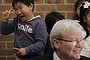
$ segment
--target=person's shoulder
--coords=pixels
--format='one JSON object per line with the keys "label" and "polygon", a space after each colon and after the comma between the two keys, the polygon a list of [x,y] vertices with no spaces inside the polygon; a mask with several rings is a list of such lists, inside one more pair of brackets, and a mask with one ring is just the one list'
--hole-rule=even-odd
{"label": "person's shoulder", "polygon": [[38,15],[34,17],[34,20],[43,20],[43,18],[39,15]]}
{"label": "person's shoulder", "polygon": [[45,21],[43,19],[39,14],[38,16],[36,16],[35,20],[34,18],[35,22],[36,22],[40,25],[45,25]]}

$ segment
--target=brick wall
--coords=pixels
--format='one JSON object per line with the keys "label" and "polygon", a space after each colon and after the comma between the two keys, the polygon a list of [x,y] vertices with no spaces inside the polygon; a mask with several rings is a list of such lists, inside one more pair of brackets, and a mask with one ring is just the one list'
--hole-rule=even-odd
{"label": "brick wall", "polygon": [[[35,5],[34,14],[36,15],[40,14],[38,15],[41,15],[44,19],[46,15],[52,11],[57,11],[64,15],[66,19],[67,18],[71,18],[72,16],[73,10],[73,6],[76,0],[35,0]],[[12,33],[11,35],[6,35],[8,36],[2,35],[0,35],[0,60],[15,60],[14,54],[12,49],[13,45],[13,41],[14,37]],[[0,21],[2,17],[2,15],[1,17],[2,12],[6,10],[7,8],[7,10],[10,9],[11,5],[11,1],[13,0],[0,0]],[[12,10],[11,15],[11,19],[15,16],[14,12]]]}

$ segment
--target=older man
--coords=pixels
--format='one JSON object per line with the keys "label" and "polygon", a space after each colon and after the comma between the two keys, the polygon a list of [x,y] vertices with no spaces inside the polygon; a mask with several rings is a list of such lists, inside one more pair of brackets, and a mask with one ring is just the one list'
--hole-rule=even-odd
{"label": "older man", "polygon": [[83,45],[83,39],[85,38],[86,34],[86,33],[82,27],[75,21],[71,20],[61,20],[56,23],[55,24],[52,29],[50,35],[50,40],[52,47],[54,50],[54,52],[50,54],[45,55],[36,59],[37,60],[75,60],[80,59],[80,55]]}

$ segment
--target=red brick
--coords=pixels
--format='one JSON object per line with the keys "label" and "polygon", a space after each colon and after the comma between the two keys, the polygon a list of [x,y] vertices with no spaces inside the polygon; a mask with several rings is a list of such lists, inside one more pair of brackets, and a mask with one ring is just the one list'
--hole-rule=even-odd
{"label": "red brick", "polygon": [[0,13],[0,19],[2,19],[2,13]]}
{"label": "red brick", "polygon": [[2,0],[0,0],[0,5],[2,2]]}
{"label": "red brick", "polygon": [[75,3],[76,0],[67,0],[67,3]]}
{"label": "red brick", "polygon": [[68,12],[67,14],[67,18],[70,19],[72,19],[73,15],[73,12]]}
{"label": "red brick", "polygon": [[14,56],[14,52],[13,49],[0,49],[0,56]]}
{"label": "red brick", "polygon": [[6,48],[5,42],[0,42],[0,49]]}
{"label": "red brick", "polygon": [[4,0],[5,5],[7,2],[7,4],[11,4],[12,0]]}
{"label": "red brick", "polygon": [[[63,12],[58,12],[61,13],[64,17],[65,15],[65,13]],[[50,13],[53,11],[49,12],[46,12],[45,16]]]}
{"label": "red brick", "polygon": [[0,56],[8,56],[6,55],[10,56],[14,56],[14,53],[12,49],[3,49],[1,50],[0,48]]}
{"label": "red brick", "polygon": [[57,10],[60,11],[73,11],[73,5],[57,5]]}
{"label": "red brick", "polygon": [[6,57],[0,57],[0,60],[6,60]]}
{"label": "red brick", "polygon": [[15,57],[7,57],[7,60],[16,60]]}
{"label": "red brick", "polygon": [[[34,0],[35,4],[38,4],[43,3],[43,0]],[[5,0],[4,3],[11,4],[12,2],[12,0]]]}
{"label": "red brick", "polygon": [[7,42],[7,48],[13,48],[14,43],[12,42]]}
{"label": "red brick", "polygon": [[36,11],[51,11],[55,10],[55,5],[36,5]]}
{"label": "red brick", "polygon": [[0,5],[0,12],[2,12],[6,10],[8,10],[12,7],[9,5]]}
{"label": "red brick", "polygon": [[44,13],[42,12],[34,12],[34,16],[40,15],[43,19],[44,17]]}
{"label": "red brick", "polygon": [[46,3],[51,4],[63,4],[64,2],[64,0],[45,0]]}
{"label": "red brick", "polygon": [[43,0],[34,0],[35,2],[35,4],[42,4],[43,2]]}
{"label": "red brick", "polygon": [[64,12],[59,12],[64,16],[65,18],[65,13]]}
{"label": "red brick", "polygon": [[0,41],[13,41],[14,39],[14,35],[0,35]]}

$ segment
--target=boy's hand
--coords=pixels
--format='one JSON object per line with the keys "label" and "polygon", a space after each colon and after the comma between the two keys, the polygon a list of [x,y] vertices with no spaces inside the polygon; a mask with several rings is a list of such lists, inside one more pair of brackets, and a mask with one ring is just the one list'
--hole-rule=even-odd
{"label": "boy's hand", "polygon": [[26,51],[25,48],[19,48],[21,49],[17,48],[12,48],[16,51],[15,52],[18,56],[22,56],[26,55]]}
{"label": "boy's hand", "polygon": [[10,10],[5,10],[7,11],[3,12],[2,17],[3,21],[7,22],[10,17],[10,13],[13,9],[14,8],[10,8]]}
{"label": "boy's hand", "polygon": [[20,48],[18,52],[18,55],[22,56],[26,55],[26,51],[25,48]]}

